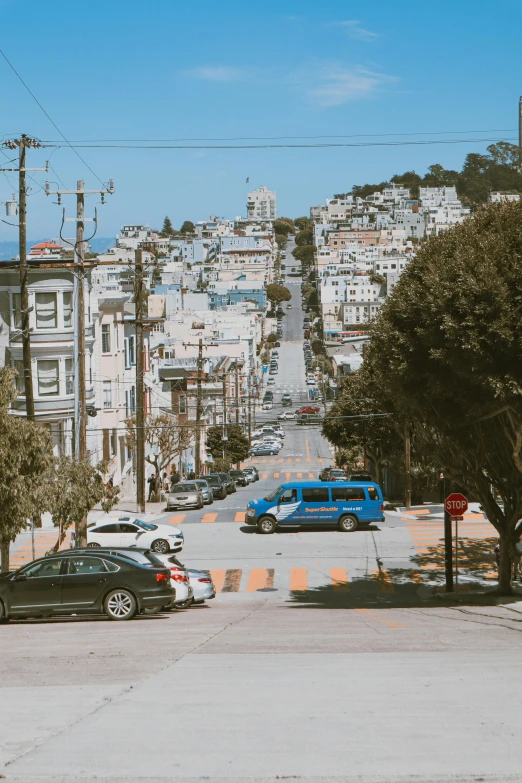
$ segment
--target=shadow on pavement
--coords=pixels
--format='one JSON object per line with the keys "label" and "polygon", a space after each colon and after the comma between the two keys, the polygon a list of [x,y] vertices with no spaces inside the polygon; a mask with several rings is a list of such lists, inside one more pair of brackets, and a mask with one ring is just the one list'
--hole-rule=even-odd
{"label": "shadow on pavement", "polygon": [[[298,525],[292,526],[288,525],[283,527],[278,527],[272,535],[281,535],[298,532],[313,532],[320,533],[336,531],[343,536],[352,536],[369,532],[376,532],[382,529],[376,525],[370,525],[361,527],[350,533],[346,533],[342,531],[336,526],[328,526],[322,525],[318,526],[308,525]],[[249,534],[253,534],[264,535],[253,525],[244,525],[239,528],[242,533]]]}

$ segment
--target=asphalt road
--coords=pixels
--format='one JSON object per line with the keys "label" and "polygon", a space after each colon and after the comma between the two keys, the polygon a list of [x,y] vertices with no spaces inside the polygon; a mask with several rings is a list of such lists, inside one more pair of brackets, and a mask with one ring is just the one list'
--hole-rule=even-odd
{"label": "asphalt road", "polygon": [[[66,619],[9,623],[0,630],[0,772],[8,781],[50,783],[148,781],[262,783],[285,779],[314,783],[450,783],[520,781],[522,750],[517,734],[522,718],[522,700],[519,692],[522,602],[503,605],[447,604],[434,589],[438,553],[423,569],[421,556],[438,522],[390,513],[384,523],[348,535],[335,530],[291,530],[264,537],[242,522],[246,502],[289,478],[309,478],[330,462],[330,448],[315,427],[302,428],[288,422],[284,448],[278,457],[257,459],[261,481],[199,512],[165,513],[163,518],[185,531],[184,562],[211,571],[220,591],[213,602],[185,611],[118,624],[102,619]],[[302,312],[297,302],[287,316],[276,390],[304,385],[301,338]],[[477,529],[486,522],[469,520]]]}

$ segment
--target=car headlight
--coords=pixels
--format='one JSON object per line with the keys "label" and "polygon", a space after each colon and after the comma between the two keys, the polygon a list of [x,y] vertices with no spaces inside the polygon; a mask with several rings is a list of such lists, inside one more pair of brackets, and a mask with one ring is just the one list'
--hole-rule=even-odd
{"label": "car headlight", "polygon": [[254,516],[255,514],[255,510],[252,508],[248,508],[246,512],[246,516]]}
{"label": "car headlight", "polygon": [[172,534],[168,534],[169,537],[172,537],[182,539],[184,538],[184,536],[182,532],[178,533]]}

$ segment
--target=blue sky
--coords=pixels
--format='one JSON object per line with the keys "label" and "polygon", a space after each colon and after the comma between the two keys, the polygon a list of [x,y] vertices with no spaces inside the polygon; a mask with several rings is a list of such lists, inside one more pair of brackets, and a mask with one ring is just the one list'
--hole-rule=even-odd
{"label": "blue sky", "polygon": [[[48,3],[25,0],[23,24],[16,0],[0,0],[0,46],[68,139],[225,139],[241,137],[323,136],[455,132],[447,137],[478,138],[477,131],[505,129],[485,137],[516,137],[518,97],[522,92],[520,41],[522,26],[522,0],[440,0],[436,3],[334,0],[327,3],[266,0],[262,3],[161,0],[92,0],[87,4],[52,0]],[[459,168],[467,151],[485,150],[486,144],[316,149],[174,150],[86,149],[80,153],[103,182],[113,176],[117,192],[99,212],[99,236],[112,236],[123,223],[143,222],[158,227],[167,213],[175,225],[215,215],[230,217],[245,213],[246,190],[263,184],[277,191],[279,213],[296,217],[334,193],[349,190],[352,185],[381,180],[410,168],[422,173],[431,162]],[[4,61],[0,58],[0,136],[7,137],[23,132],[49,141],[60,137]],[[28,237],[56,236],[62,211],[41,193],[34,192],[29,201]],[[50,158],[54,171],[69,188],[82,178],[90,189],[98,183],[70,149],[57,149]],[[29,165],[42,166],[50,151],[31,152]],[[0,240],[16,239],[16,230],[0,222]],[[11,183],[0,176],[0,202],[10,196]],[[34,174],[35,180],[44,181],[46,174]]]}

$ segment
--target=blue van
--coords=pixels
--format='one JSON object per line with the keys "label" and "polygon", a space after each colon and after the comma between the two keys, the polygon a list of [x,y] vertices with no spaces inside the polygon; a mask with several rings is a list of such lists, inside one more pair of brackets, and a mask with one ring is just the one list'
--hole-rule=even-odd
{"label": "blue van", "polygon": [[248,502],[245,520],[249,525],[257,525],[259,532],[266,534],[273,533],[278,526],[338,526],[343,532],[353,532],[360,526],[384,521],[384,508],[382,492],[379,486],[373,482],[290,482],[281,485],[263,499]]}

